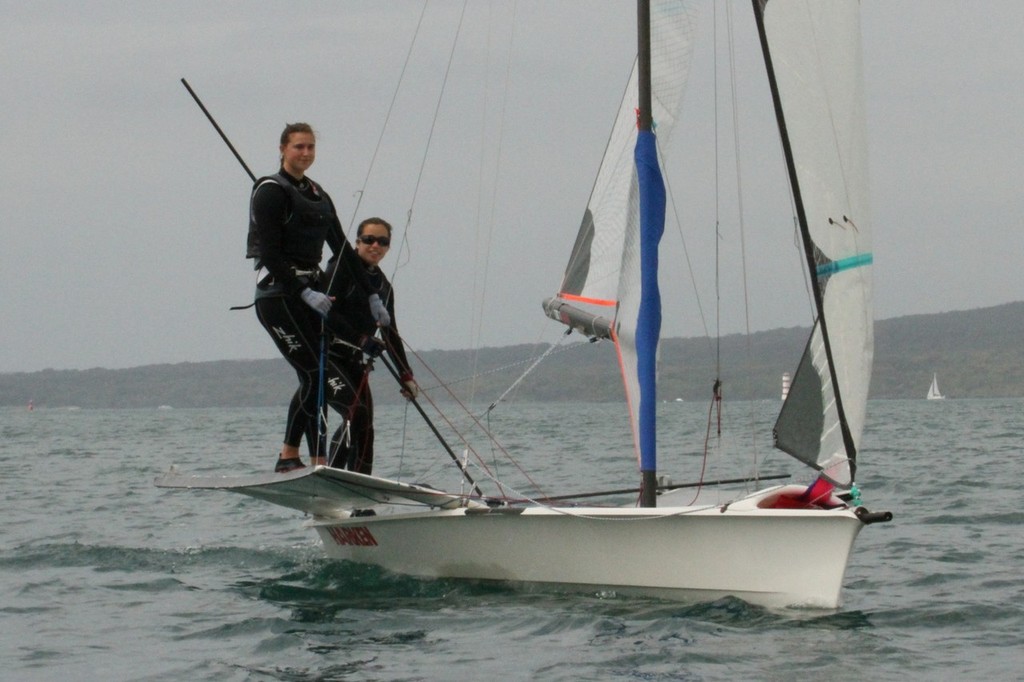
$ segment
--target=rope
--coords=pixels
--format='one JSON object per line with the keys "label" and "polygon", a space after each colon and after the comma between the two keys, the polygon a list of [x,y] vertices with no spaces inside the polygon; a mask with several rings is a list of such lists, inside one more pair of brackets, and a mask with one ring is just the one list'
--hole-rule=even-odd
{"label": "rope", "polygon": [[535,361],[537,357],[543,357],[543,355],[554,354],[562,352],[574,350],[591,345],[591,341],[576,343],[560,348],[561,343],[552,344],[557,348],[548,350],[541,356],[532,356],[485,371],[472,374],[460,378],[438,383],[428,388],[432,389],[442,387],[451,387],[468,381],[472,381],[482,377],[506,371]]}
{"label": "rope", "polygon": [[713,396],[709,407],[703,452],[701,469],[695,494],[693,499],[689,504],[693,504],[699,496],[702,489],[708,458],[712,423],[716,423],[716,435],[718,440],[721,441],[722,431],[721,404],[722,404],[722,382],[716,378],[713,388]]}
{"label": "rope", "polygon": [[[494,435],[448,386],[438,377],[434,371],[412,347],[406,342],[408,349],[445,391],[461,411],[469,418],[472,423],[488,440],[536,489],[540,489],[539,485],[535,482],[520,464],[498,441]],[[477,465],[483,468],[486,476],[498,486],[504,496],[503,485],[496,480],[482,457],[459,428],[452,421],[440,408],[425,389],[421,394],[463,445],[464,449],[473,454]]]}
{"label": "rope", "polygon": [[521,382],[546,358],[571,334],[572,330],[570,327],[562,334],[557,342],[549,345],[549,347],[544,353],[537,357],[533,363],[496,399],[490,404],[485,413],[490,413],[509,393],[516,389]]}

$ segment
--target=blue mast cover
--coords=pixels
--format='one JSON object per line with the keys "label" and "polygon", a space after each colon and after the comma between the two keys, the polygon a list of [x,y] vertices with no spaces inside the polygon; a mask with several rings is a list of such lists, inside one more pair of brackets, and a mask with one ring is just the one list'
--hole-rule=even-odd
{"label": "blue mast cover", "polygon": [[655,472],[657,468],[656,445],[656,363],[661,324],[661,302],[658,281],[658,247],[665,228],[666,194],[658,162],[655,135],[651,130],[639,130],[637,137],[635,155],[639,193],[641,285],[640,303],[636,331],[637,368],[640,391],[639,421],[638,428],[641,472]]}

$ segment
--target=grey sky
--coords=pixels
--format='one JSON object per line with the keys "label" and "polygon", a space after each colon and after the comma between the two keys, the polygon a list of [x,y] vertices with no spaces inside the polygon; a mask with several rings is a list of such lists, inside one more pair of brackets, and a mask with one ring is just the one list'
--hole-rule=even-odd
{"label": "grey sky", "polygon": [[[3,94],[0,279],[0,371],[8,372],[276,356],[253,312],[227,309],[251,301],[253,273],[243,257],[249,180],[178,81],[187,77],[257,175],[277,170],[276,141],[284,122],[307,120],[320,132],[317,162],[309,173],[331,192],[348,227],[420,13],[420,2],[213,3],[205,2],[83,2],[0,2],[0,90]],[[422,176],[418,175],[461,3],[436,0],[429,6],[357,217],[386,216],[409,245],[383,263],[395,280],[402,333],[417,350],[556,340],[562,327],[543,318],[539,302],[557,288],[635,51],[632,2],[535,1],[512,3],[470,2]],[[1024,2],[1003,0],[974,3],[864,0],[863,21],[875,235],[876,318],[971,308],[1022,299],[1024,139],[1018,119],[1024,108]],[[809,313],[796,263],[785,184],[748,2],[734,3],[744,220],[753,330],[809,323]],[[714,325],[712,266],[716,199],[711,182],[696,177],[712,165],[711,4],[702,13],[686,109],[668,152],[670,177],[709,324]],[[704,334],[673,225],[668,227],[662,261],[667,337]],[[719,200],[723,265],[735,261],[740,239],[733,182],[726,180]],[[722,309],[742,298],[737,277],[723,276]],[[731,115],[721,125],[723,163],[732,153]],[[724,333],[743,330],[743,313],[721,319]],[[717,12],[722,39],[725,4]]]}

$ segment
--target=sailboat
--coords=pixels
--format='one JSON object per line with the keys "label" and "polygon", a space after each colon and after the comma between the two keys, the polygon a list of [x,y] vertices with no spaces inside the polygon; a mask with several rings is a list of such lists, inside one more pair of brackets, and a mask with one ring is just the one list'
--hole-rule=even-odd
{"label": "sailboat", "polygon": [[811,484],[771,485],[718,503],[695,503],[686,493],[662,484],[657,471],[656,366],[660,329],[657,248],[664,225],[666,197],[655,135],[666,136],[681,97],[689,50],[687,18],[676,2],[638,2],[639,54],[558,293],[543,303],[546,315],[592,338],[610,339],[618,353],[640,472],[637,503],[627,506],[577,505],[557,497],[534,500],[484,495],[475,483],[454,492],[321,466],[287,473],[213,477],[187,476],[172,470],[155,481],[161,487],[228,490],[308,513],[307,525],[318,533],[328,556],[416,576],[550,584],[566,588],[691,600],[733,596],[763,606],[837,607],[852,545],[865,525],[892,519],[889,512],[871,512],[862,506],[855,479],[872,360],[871,259],[866,170],[863,90],[861,82],[858,2],[851,0],[754,0],[753,4],[818,314],[774,429],[775,445],[807,465]]}
{"label": "sailboat", "polygon": [[926,397],[929,400],[940,400],[945,399],[945,396],[940,392],[937,381],[937,373],[933,373],[933,378],[928,390]]}

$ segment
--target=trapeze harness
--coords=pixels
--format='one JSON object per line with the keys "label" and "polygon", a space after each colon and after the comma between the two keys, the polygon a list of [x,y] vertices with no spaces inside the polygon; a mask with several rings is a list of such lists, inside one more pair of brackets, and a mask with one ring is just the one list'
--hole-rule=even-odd
{"label": "trapeze harness", "polygon": [[246,257],[255,259],[254,266],[258,272],[255,299],[298,294],[304,287],[316,285],[321,275],[319,265],[324,243],[331,225],[336,221],[332,203],[324,192],[313,181],[306,179],[313,193],[321,199],[313,200],[304,195],[287,177],[279,173],[261,178],[253,187],[253,201],[259,188],[268,183],[275,183],[284,190],[290,209],[283,226],[286,237],[282,239],[280,259],[288,264],[290,277],[276,277],[266,266],[259,241],[259,232],[251,200]]}

